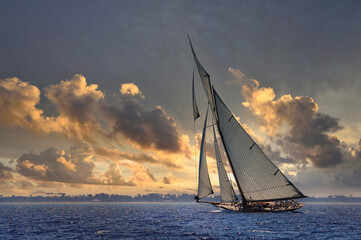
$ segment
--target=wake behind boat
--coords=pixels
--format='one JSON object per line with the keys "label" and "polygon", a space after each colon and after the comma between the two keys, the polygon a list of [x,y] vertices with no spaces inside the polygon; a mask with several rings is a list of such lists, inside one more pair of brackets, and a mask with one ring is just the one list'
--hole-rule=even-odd
{"label": "wake behind boat", "polygon": [[[198,193],[195,198],[198,203],[206,203],[211,204],[217,207],[233,211],[246,212],[269,212],[292,211],[300,208],[305,205],[297,202],[292,199],[302,198],[306,197],[295,187],[272,161],[268,158],[257,144],[246,132],[222,100],[211,83],[209,75],[200,63],[196,55],[191,42],[189,38],[189,41],[196,66],[207,97],[208,105],[207,111],[205,117],[200,148],[198,186]],[[213,132],[214,149],[217,166],[221,198],[221,202],[209,202],[200,200],[214,193],[210,180],[208,171],[206,155],[206,133],[208,128],[212,128]],[[224,163],[229,163],[242,200],[239,200],[229,179]],[[195,94],[194,85],[194,74],[193,72],[192,89],[193,115],[195,122],[200,116]],[[208,124],[208,114],[210,108],[211,124]],[[225,151],[222,158],[221,149]],[[217,141],[217,135],[220,142]],[[220,150],[219,146],[223,146]]]}

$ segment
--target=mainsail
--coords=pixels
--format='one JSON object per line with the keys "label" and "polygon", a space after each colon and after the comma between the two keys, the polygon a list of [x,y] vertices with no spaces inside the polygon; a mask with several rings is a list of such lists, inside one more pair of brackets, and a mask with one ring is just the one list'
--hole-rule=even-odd
{"label": "mainsail", "polygon": [[192,86],[192,96],[193,108],[193,112],[194,122],[197,118],[201,117],[200,116],[196,100],[194,88],[194,72],[193,70]]}
{"label": "mainsail", "polygon": [[254,201],[279,200],[299,198],[304,197],[304,196],[282,173],[270,160],[242,127],[214,90],[215,100],[220,129],[222,136],[223,143],[225,147],[235,175],[235,177],[241,187],[240,191],[242,191],[246,201],[250,202]]}
{"label": "mainsail", "polygon": [[215,152],[215,153],[217,164],[218,175],[219,179],[220,189],[221,198],[221,202],[233,202],[237,200],[238,200],[235,193],[231,183],[229,180],[227,173],[224,167],[218,145],[215,130],[213,125],[214,142]]}
{"label": "mainsail", "polygon": [[198,199],[201,199],[211,194],[213,194],[213,191],[209,176],[206,157],[206,135],[207,121],[208,111],[207,109],[203,130],[201,144],[200,152],[199,169],[198,193]]}

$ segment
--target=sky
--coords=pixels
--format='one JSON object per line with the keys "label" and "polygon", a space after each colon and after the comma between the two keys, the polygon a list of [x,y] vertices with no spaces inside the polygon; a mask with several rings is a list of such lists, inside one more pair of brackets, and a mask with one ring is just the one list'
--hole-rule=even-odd
{"label": "sky", "polygon": [[[64,193],[71,195],[101,193],[131,195],[154,193],[195,193],[197,181],[197,157],[206,104],[199,77],[196,76],[196,91],[202,118],[193,123],[191,89],[192,72],[195,66],[187,37],[189,33],[199,60],[211,76],[212,81],[219,94],[246,130],[258,143],[267,155],[304,194],[310,196],[346,195],[361,196],[361,60],[361,27],[361,5],[356,1],[124,1],[6,1],[0,0],[0,167],[0,195],[38,195]],[[209,150],[208,162],[212,183],[219,192],[214,154]]]}

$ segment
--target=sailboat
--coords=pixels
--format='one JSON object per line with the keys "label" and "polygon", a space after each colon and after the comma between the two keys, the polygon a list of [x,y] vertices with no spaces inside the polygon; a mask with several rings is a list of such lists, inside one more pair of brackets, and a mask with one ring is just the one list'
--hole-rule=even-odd
{"label": "sailboat", "polygon": [[[202,138],[200,145],[199,170],[198,173],[198,191],[195,198],[198,203],[207,203],[228,210],[243,212],[269,212],[290,211],[297,210],[305,205],[294,200],[295,199],[306,197],[280,170],[266,155],[259,146],[249,135],[243,128],[230,110],[223,101],[211,83],[210,76],[200,63],[195,52],[189,36],[188,38],[194,59],[208,102],[208,107],[204,119]],[[212,128],[213,133],[214,152],[217,165],[221,202],[212,202],[201,200],[214,193],[210,179],[207,165],[206,150],[206,133],[207,128]],[[196,121],[200,116],[194,89],[194,73],[193,71],[192,90],[193,114],[194,121]],[[238,198],[227,172],[225,168],[225,164],[229,165],[239,191],[241,199]],[[211,115],[212,123],[208,125],[208,115]],[[224,152],[223,156],[221,153],[221,148]]]}

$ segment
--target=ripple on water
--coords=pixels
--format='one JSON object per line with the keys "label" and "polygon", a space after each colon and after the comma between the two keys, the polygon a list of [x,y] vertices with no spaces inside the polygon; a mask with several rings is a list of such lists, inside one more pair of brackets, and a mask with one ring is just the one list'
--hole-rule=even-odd
{"label": "ripple on water", "polygon": [[0,239],[47,239],[51,238],[62,239],[74,238],[91,239],[97,238],[104,239],[219,239],[287,239],[291,238],[318,239],[361,239],[361,205],[333,204],[308,204],[296,213],[258,213],[254,214],[244,213],[238,213],[217,209],[212,206],[189,203],[127,203],[115,204],[90,203],[86,204],[0,204]]}

